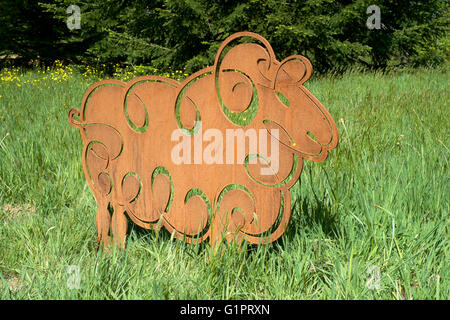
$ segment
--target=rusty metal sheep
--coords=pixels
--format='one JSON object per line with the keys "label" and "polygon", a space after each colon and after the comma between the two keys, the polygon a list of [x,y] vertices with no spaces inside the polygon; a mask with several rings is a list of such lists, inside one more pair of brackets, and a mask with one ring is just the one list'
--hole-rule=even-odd
{"label": "rusty metal sheep", "polygon": [[[327,110],[303,85],[311,75],[312,66],[304,56],[295,55],[278,62],[268,41],[255,33],[241,32],[228,37],[219,48],[214,65],[198,71],[180,83],[174,80],[157,76],[138,77],[127,83],[115,80],[101,81],[91,86],[85,93],[80,110],[72,109],[69,113],[69,123],[80,130],[83,143],[82,160],[84,173],[97,202],[97,217],[98,241],[107,246],[113,244],[124,245],[128,226],[127,216],[138,226],[149,229],[164,227],[176,237],[191,243],[198,243],[209,238],[212,244],[225,240],[245,240],[255,243],[267,243],[278,239],[286,229],[291,213],[290,189],[300,176],[304,159],[323,161],[338,142],[338,133],[335,123]],[[277,164],[268,157],[269,152],[276,155]],[[223,155],[224,144],[231,154]],[[255,140],[252,132],[263,133]],[[209,140],[208,147],[197,149]],[[237,147],[240,138],[244,148]],[[174,156],[180,155],[178,161],[174,161]],[[177,138],[184,142],[175,144]]]}

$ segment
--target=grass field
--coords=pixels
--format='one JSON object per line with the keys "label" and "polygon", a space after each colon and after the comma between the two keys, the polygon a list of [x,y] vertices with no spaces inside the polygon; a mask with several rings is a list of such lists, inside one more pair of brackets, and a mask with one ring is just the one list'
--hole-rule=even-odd
{"label": "grass field", "polygon": [[[142,230],[137,227],[130,230],[126,252],[103,253],[97,250],[95,221],[96,203],[83,175],[81,163],[82,142],[78,132],[67,123],[68,109],[79,106],[85,89],[95,81],[89,72],[83,74],[59,64],[52,69],[31,71],[3,70],[0,74],[0,299],[449,299],[449,170],[449,73],[439,69],[385,73],[348,72],[344,74],[311,79],[306,85],[328,109],[338,125],[340,144],[323,164],[306,161],[300,181],[292,188],[293,206],[292,218],[284,236],[275,243],[263,246],[228,247],[222,255],[214,255],[208,243],[193,246],[171,238],[169,233]],[[78,270],[80,280],[78,289],[74,280]]]}

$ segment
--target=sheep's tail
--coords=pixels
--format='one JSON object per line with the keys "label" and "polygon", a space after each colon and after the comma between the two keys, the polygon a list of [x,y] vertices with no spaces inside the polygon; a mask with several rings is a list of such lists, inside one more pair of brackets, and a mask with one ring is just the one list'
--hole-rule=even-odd
{"label": "sheep's tail", "polygon": [[80,116],[80,112],[78,109],[74,108],[73,108],[69,111],[68,116],[68,120],[72,127],[73,126],[74,128],[78,128],[82,127],[82,123],[79,121],[75,119],[75,115],[78,119]]}

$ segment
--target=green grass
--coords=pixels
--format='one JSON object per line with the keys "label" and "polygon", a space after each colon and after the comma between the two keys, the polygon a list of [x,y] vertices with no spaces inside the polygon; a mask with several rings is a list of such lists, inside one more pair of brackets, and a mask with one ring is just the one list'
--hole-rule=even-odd
{"label": "green grass", "polygon": [[[265,246],[243,245],[240,249],[230,245],[222,255],[214,255],[208,243],[193,246],[171,238],[167,232],[148,231],[133,227],[130,232],[126,251],[107,254],[97,251],[95,221],[96,202],[83,176],[80,156],[82,145],[79,133],[67,123],[68,109],[79,106],[84,90],[93,82],[74,71],[66,77],[46,77],[37,71],[3,77],[0,83],[0,299],[445,299],[449,299],[449,172],[449,73],[441,70],[421,70],[401,73],[369,73],[349,72],[344,75],[311,80],[306,85],[329,110],[338,125],[340,144],[323,164],[306,161],[301,179],[292,189],[293,207],[292,218],[284,236],[276,242]],[[79,290],[68,287],[72,275],[67,271],[71,264],[79,267],[81,281]],[[379,289],[368,286],[367,280],[379,270]]]}

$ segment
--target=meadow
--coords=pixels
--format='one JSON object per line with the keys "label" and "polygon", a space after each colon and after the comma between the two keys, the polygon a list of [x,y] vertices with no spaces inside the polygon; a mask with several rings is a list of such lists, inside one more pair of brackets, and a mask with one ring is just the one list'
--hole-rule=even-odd
{"label": "meadow", "polygon": [[[305,162],[301,180],[292,188],[293,214],[284,236],[269,245],[255,246],[244,243],[242,247],[228,246],[221,255],[213,252],[208,243],[190,245],[174,239],[165,231],[147,231],[134,227],[129,231],[127,250],[107,252],[97,249],[95,221],[96,203],[83,175],[81,160],[82,143],[78,132],[69,125],[66,115],[71,107],[79,108],[83,94],[89,85],[104,76],[94,69],[82,70],[56,62],[54,67],[29,71],[11,68],[0,71],[0,299],[450,299],[449,264],[449,128],[449,72],[445,69],[428,69],[381,72],[352,71],[312,77],[305,85],[327,107],[337,124],[341,142],[323,163]],[[143,68],[124,70],[118,68],[113,77],[128,80],[136,75],[159,72]],[[163,74],[180,80],[187,75],[181,71]],[[80,282],[73,281],[78,274]]]}

